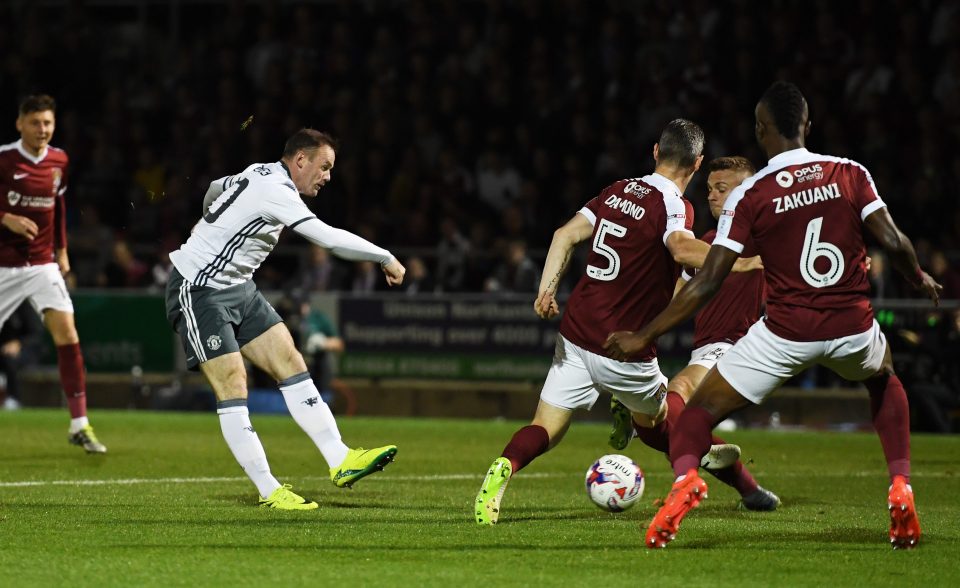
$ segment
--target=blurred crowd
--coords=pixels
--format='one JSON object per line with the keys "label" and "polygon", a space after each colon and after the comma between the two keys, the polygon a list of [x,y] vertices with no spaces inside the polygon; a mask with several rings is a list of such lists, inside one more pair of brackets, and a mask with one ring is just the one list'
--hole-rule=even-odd
{"label": "blurred crowd", "polygon": [[[956,195],[960,172],[960,0],[825,1],[509,0],[338,0],[311,2],[172,2],[13,2],[0,5],[0,41],[0,99],[8,124],[2,142],[17,139],[12,123],[20,96],[47,91],[59,100],[56,144],[68,150],[72,160],[68,197],[71,258],[78,287],[159,287],[170,268],[166,253],[180,244],[198,217],[207,183],[256,162],[277,160],[285,137],[303,125],[330,131],[342,142],[332,180],[311,206],[325,222],[352,230],[394,251],[409,268],[409,293],[477,291],[534,292],[552,231],[613,180],[652,171],[651,148],[665,122],[680,116],[697,121],[707,133],[707,157],[742,154],[763,166],[753,139],[753,105],[773,79],[790,79],[807,94],[813,122],[810,149],[856,159],[868,167],[899,225],[916,241],[924,266],[944,284],[947,297],[960,298],[960,211]],[[382,288],[383,280],[370,264],[345,264],[291,235],[256,276],[261,288],[367,291]],[[915,295],[875,251],[872,277],[877,297],[908,297]],[[711,227],[702,173],[687,191],[696,208],[698,233]]]}

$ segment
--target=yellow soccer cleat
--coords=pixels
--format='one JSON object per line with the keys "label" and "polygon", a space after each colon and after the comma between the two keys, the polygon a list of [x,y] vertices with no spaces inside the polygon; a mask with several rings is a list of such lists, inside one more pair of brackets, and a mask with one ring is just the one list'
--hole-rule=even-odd
{"label": "yellow soccer cleat", "polygon": [[610,410],[613,420],[613,427],[609,436],[608,444],[613,448],[619,450],[625,449],[634,436],[634,431],[632,414],[628,408],[615,398],[611,398]]}
{"label": "yellow soccer cleat", "polygon": [[102,454],[107,452],[107,448],[98,440],[91,425],[88,424],[78,431],[68,435],[68,440],[70,444],[81,446],[88,453],[98,453]]}
{"label": "yellow soccer cleat", "polygon": [[394,460],[397,450],[395,444],[367,450],[361,448],[349,449],[346,457],[339,467],[330,469],[331,481],[338,487],[350,487],[359,480],[371,474],[382,470]]}
{"label": "yellow soccer cleat", "polygon": [[259,503],[260,507],[266,507],[284,510],[310,510],[319,508],[316,502],[304,498],[291,491],[292,486],[288,484],[284,484],[272,492],[268,498],[260,498]]}
{"label": "yellow soccer cleat", "polygon": [[475,500],[475,518],[478,525],[493,525],[497,523],[500,511],[500,503],[512,473],[512,464],[506,457],[499,457],[491,465]]}

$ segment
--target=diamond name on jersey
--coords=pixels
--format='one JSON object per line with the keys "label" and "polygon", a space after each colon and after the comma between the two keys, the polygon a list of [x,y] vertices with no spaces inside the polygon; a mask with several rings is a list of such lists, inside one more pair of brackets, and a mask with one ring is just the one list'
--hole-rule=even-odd
{"label": "diamond name on jersey", "polygon": [[837,183],[832,183],[827,185],[804,190],[786,196],[772,198],[776,206],[775,213],[777,214],[819,202],[842,197]]}
{"label": "diamond name on jersey", "polygon": [[604,202],[604,204],[614,209],[619,210],[625,214],[639,220],[644,216],[645,210],[643,207],[629,199],[620,197],[616,195],[610,195]]}

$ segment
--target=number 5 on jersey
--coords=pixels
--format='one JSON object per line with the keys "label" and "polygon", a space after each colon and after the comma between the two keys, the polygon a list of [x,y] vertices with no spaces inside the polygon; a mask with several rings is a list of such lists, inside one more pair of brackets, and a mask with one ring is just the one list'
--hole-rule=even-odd
{"label": "number 5 on jersey", "polygon": [[589,277],[602,281],[613,281],[618,275],[621,268],[621,263],[619,255],[609,244],[605,243],[605,239],[608,234],[620,239],[627,233],[627,228],[602,218],[597,229],[592,244],[595,252],[608,260],[608,267],[602,268],[592,265],[587,265],[586,272]]}
{"label": "number 5 on jersey", "polygon": [[[842,277],[845,265],[843,255],[839,248],[828,242],[820,241],[820,234],[823,221],[823,217],[818,217],[810,221],[807,225],[803,249],[800,262],[800,269],[803,279],[811,286],[815,288],[823,288],[837,283]],[[821,257],[826,258],[830,264],[829,268],[824,274],[815,269],[815,261]]]}

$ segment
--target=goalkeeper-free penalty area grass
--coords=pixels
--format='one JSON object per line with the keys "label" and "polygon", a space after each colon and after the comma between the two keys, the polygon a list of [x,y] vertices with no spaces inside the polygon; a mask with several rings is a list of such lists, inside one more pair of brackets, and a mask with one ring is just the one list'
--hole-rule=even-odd
{"label": "goalkeeper-free penalty area grass", "polygon": [[609,450],[606,425],[574,423],[562,444],[514,476],[503,500],[499,525],[479,528],[473,520],[473,501],[488,466],[522,423],[464,420],[340,418],[341,434],[350,446],[372,447],[394,442],[400,448],[395,464],[346,490],[334,487],[319,451],[288,416],[252,415],[276,477],[321,505],[317,511],[284,512],[256,507],[257,494],[225,446],[215,414],[93,411],[91,420],[110,453],[91,456],[66,442],[67,413],[61,410],[25,410],[0,414],[0,586],[429,586],[924,586],[960,585],[960,436],[913,436],[913,484],[924,535],[919,549],[897,552],[888,547],[887,475],[878,440],[874,434],[806,432],[737,431],[726,436],[743,447],[743,457],[760,484],[778,493],[784,503],[777,513],[739,511],[737,493],[708,476],[709,498],[686,518],[677,540],[664,550],[650,551],[643,547],[643,532],[673,480],[665,458],[635,441],[623,452],[637,462],[647,475],[646,494],[635,508],[617,515],[602,512],[585,496],[584,475],[591,462]]}

